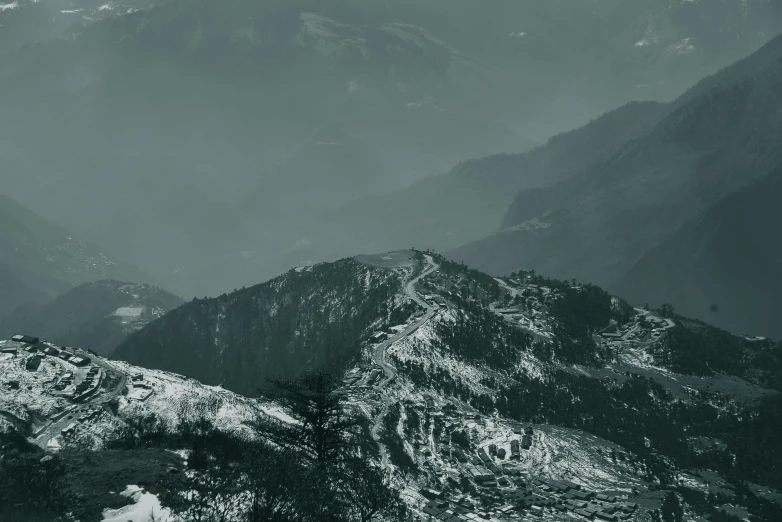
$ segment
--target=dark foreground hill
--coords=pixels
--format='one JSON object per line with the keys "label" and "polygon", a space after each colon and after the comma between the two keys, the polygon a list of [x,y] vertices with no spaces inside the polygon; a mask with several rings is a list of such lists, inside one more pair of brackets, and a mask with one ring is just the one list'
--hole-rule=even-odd
{"label": "dark foreground hill", "polygon": [[412,305],[404,303],[398,295],[402,275],[396,272],[369,267],[350,258],[334,263],[298,268],[268,282],[214,298],[195,299],[151,323],[118,346],[113,356],[142,366],[172,371],[196,378],[207,384],[219,384],[242,393],[252,393],[269,378],[289,377],[309,367],[339,371],[358,357],[360,344],[374,329],[391,323]]}
{"label": "dark foreground hill", "polygon": [[[780,336],[779,324],[768,315],[768,297],[750,298],[776,294],[780,290],[778,277],[762,268],[780,248],[781,235],[776,233],[774,199],[763,194],[774,189],[782,159],[782,111],[782,37],[778,37],[756,53],[696,85],[668,107],[666,115],[637,139],[628,141],[620,150],[602,161],[585,167],[576,175],[543,188],[522,190],[509,207],[499,233],[451,252],[454,257],[493,274],[505,274],[520,268],[538,268],[555,277],[577,278],[609,287],[626,297],[657,305],[668,301],[690,314],[740,332]],[[725,310],[724,315],[710,312],[712,304]],[[745,276],[757,266],[759,277]]]}

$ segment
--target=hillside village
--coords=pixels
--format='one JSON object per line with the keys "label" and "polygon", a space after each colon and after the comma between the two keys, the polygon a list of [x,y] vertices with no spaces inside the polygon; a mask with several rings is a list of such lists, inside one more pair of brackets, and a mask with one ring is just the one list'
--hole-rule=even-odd
{"label": "hillside village", "polygon": [[[344,381],[355,402],[366,404],[365,410],[380,411],[385,400],[392,402],[391,426],[397,423],[398,448],[389,450],[392,467],[413,465],[412,476],[403,471],[399,482],[421,520],[513,520],[532,516],[541,520],[650,520],[661,505],[662,496],[636,466],[637,458],[625,448],[578,430],[519,422],[479,412],[463,400],[426,386],[404,371],[385,391],[379,387],[384,370],[367,355],[368,360],[347,372]],[[438,323],[451,321],[455,310],[464,305],[464,295],[473,296],[503,322],[530,335],[532,346],[554,344],[564,332],[555,303],[566,292],[582,292],[582,287],[575,282],[553,285],[518,277],[477,281],[441,268],[419,282],[420,297],[434,312],[432,319],[406,338],[394,338],[421,315],[420,311],[405,324],[388,326],[367,337],[365,354],[373,354],[381,343],[392,341],[387,351],[397,369],[415,368],[418,363],[429,376],[447,374],[467,385],[473,394],[493,393],[481,383],[503,376],[484,363],[472,364],[437,349]],[[670,310],[652,311],[642,307],[632,308],[611,297],[610,306],[616,316],[607,326],[589,331],[595,350],[606,358],[599,369],[588,365],[538,360],[531,352],[520,356],[518,369],[530,375],[542,375],[551,370],[623,381],[633,376],[651,379],[687,403],[700,393],[737,393],[737,397],[762,397],[774,392],[740,379],[675,374],[652,355],[677,325]],[[711,491],[709,483],[720,483],[720,479],[698,477],[696,472],[687,479],[701,491]],[[393,433],[383,441],[394,446]]]}
{"label": "hillside village", "polygon": [[210,388],[179,375],[135,367],[119,361],[111,361],[88,351],[77,348],[60,346],[26,335],[16,335],[13,339],[0,342],[0,430],[14,429],[45,450],[57,451],[63,448],[104,448],[119,436],[128,423],[153,415],[173,428],[189,415],[210,414],[216,425],[229,431],[243,430],[242,423],[253,415],[252,401],[223,390]]}
{"label": "hillside village", "polygon": [[[677,374],[657,360],[655,353],[678,326],[678,319],[662,316],[668,312],[634,308],[600,293],[585,305],[601,307],[603,327],[569,331],[567,311],[561,302],[590,295],[577,283],[530,282],[525,276],[498,279],[467,274],[426,253],[415,266],[403,256],[381,260],[400,273],[405,314],[391,314],[373,324],[360,341],[360,357],[341,377],[348,408],[368,419],[380,452],[379,462],[418,521],[446,520],[503,522],[517,520],[653,521],[665,495],[645,459],[625,446],[573,425],[544,421],[523,409],[520,417],[508,415],[512,395],[503,395],[517,378],[527,386],[543,383],[552,375],[594,378],[612,388],[639,377],[656,383],[652,399],[666,396],[684,406],[699,402],[698,394],[733,393],[742,401],[769,396],[774,391],[734,376]],[[14,428],[45,451],[81,448],[103,449],[130,424],[152,418],[172,430],[187,417],[206,417],[218,430],[243,436],[260,411],[289,423],[289,417],[272,404],[264,406],[217,386],[206,386],[176,373],[146,369],[77,348],[61,346],[26,334],[0,343],[0,425]],[[673,479],[705,494],[731,491],[719,474],[706,470],[676,470]],[[599,362],[571,362],[563,356],[548,356],[567,335],[585,335]],[[464,321],[464,334],[483,350],[500,350],[501,358],[487,352],[459,351],[442,340],[455,321]],[[497,336],[488,344],[473,336],[487,324]]]}

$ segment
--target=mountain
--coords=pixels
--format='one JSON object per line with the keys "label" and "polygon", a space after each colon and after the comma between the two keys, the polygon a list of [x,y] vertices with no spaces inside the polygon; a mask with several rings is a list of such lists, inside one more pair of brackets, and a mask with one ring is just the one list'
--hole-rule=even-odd
{"label": "mountain", "polygon": [[769,228],[782,221],[777,201],[782,194],[782,172],[778,169],[771,176],[742,188],[731,194],[702,214],[687,222],[677,231],[649,251],[612,285],[612,290],[636,302],[674,303],[680,313],[717,323],[732,331],[763,332],[778,338],[782,333],[775,316],[776,296],[782,287],[777,268],[782,260],[782,243],[769,234]]}
{"label": "mountain", "polygon": [[[361,417],[367,445],[361,457],[383,473],[385,484],[401,494],[412,516],[427,516],[508,521],[535,514],[555,521],[618,514],[629,520],[664,520],[677,512],[698,514],[703,520],[731,520],[733,516],[771,522],[782,514],[780,456],[775,440],[782,422],[779,417],[782,382],[782,344],[773,340],[740,337],[673,313],[669,306],[654,310],[635,308],[595,286],[552,280],[522,270],[502,279],[492,277],[429,252],[399,251],[295,269],[269,282],[216,298],[191,302],[159,318],[131,336],[116,352],[116,357],[148,361],[156,370],[98,356],[72,373],[97,371],[106,384],[80,403],[45,387],[64,373],[66,364],[49,354],[31,371],[28,354],[14,342],[3,342],[0,358],[9,392],[0,403],[0,424],[22,433],[22,441],[6,434],[0,443],[21,445],[25,437],[42,448],[92,448],[94,453],[63,451],[57,459],[84,459],[64,470],[67,477],[86,469],[97,475],[126,467],[129,460],[144,464],[124,480],[158,480],[142,484],[170,514],[181,507],[172,491],[223,491],[220,471],[237,480],[221,463],[247,461],[273,426],[295,425],[294,410],[246,399],[225,389],[250,390],[265,386],[264,376],[285,377],[307,369],[328,368],[342,379],[338,392],[345,408]],[[103,508],[120,508],[116,493],[124,487],[111,477],[111,494],[87,495],[93,481],[67,481],[84,495],[69,502],[89,522]],[[167,460],[156,449],[182,450],[187,462]],[[196,474],[208,483],[204,490],[179,482]],[[226,388],[202,385],[171,370],[223,384]],[[245,487],[220,498],[246,499]],[[280,495],[271,483],[263,483],[267,494]],[[18,450],[4,463],[24,461]],[[190,468],[205,455],[210,466]],[[33,469],[42,456],[33,452]],[[361,520],[345,512],[345,521]]]}
{"label": "mountain", "polygon": [[[4,458],[0,462],[0,481],[4,486],[0,499],[0,513],[6,521],[53,520],[63,515],[65,509],[80,520],[94,522],[105,521],[104,515],[113,512],[122,520],[142,520],[132,510],[134,497],[125,493],[132,482],[133,491],[147,487],[157,493],[169,491],[175,494],[185,488],[180,471],[187,469],[188,452],[175,452],[148,444],[135,445],[132,438],[142,432],[149,442],[155,434],[181,432],[188,427],[203,430],[207,423],[214,431],[213,440],[225,435],[244,437],[250,431],[247,425],[265,406],[253,400],[170,373],[137,367],[105,359],[74,347],[57,355],[38,356],[28,353],[16,341],[0,341],[3,392],[0,396],[0,446]],[[46,493],[39,488],[31,488],[9,495],[20,476],[37,476]],[[34,513],[16,507],[27,499],[36,497],[39,492]],[[66,353],[89,361],[85,366],[76,366],[59,356]],[[54,345],[44,342],[42,348],[56,349]],[[26,364],[30,360],[38,360],[37,366]],[[67,500],[59,504],[53,499],[61,497]]]}
{"label": "mountain", "polygon": [[148,285],[127,283],[109,280],[81,284],[65,292],[50,302],[23,305],[0,319],[0,336],[8,338],[21,332],[32,332],[52,342],[89,349],[103,355],[111,353],[128,335],[183,303],[181,299],[161,289]]}
{"label": "mountain", "polygon": [[[277,275],[304,253],[300,244],[310,242],[307,259],[322,260],[360,251],[359,244],[313,246],[320,223],[337,221],[323,216],[355,200],[401,189],[468,159],[503,152],[519,153],[563,130],[576,127],[603,112],[637,98],[666,101],[700,77],[758,48],[781,24],[775,5],[764,0],[725,0],[717,12],[703,2],[652,0],[637,2],[578,0],[570,3],[498,1],[487,7],[470,0],[405,1],[305,0],[264,2],[232,0],[229,7],[209,1],[169,0],[152,6],[115,4],[114,17],[87,0],[59,10],[97,9],[95,20],[48,41],[42,37],[0,57],[0,118],[9,124],[0,128],[11,196],[30,206],[39,202],[42,215],[109,249],[187,295],[211,294]],[[23,3],[3,11],[4,25],[24,34],[35,34],[15,16],[57,5],[50,2]]]}
{"label": "mountain", "polygon": [[[747,308],[747,312],[733,323],[725,316],[711,314],[698,293],[698,285],[716,288],[724,279],[751,282],[740,277],[744,267],[729,263],[721,266],[720,280],[713,278],[718,272],[701,272],[692,280],[708,280],[683,287],[672,282],[682,271],[681,263],[699,263],[688,269],[693,275],[710,264],[723,262],[718,258],[706,261],[711,252],[697,248],[719,239],[711,224],[699,231],[709,235],[692,242],[693,227],[684,228],[686,223],[705,220],[730,220],[734,217],[719,212],[732,210],[733,196],[746,202],[745,188],[771,183],[782,161],[777,145],[782,135],[782,113],[770,109],[782,103],[782,37],[777,38],[749,57],[700,82],[670,105],[665,116],[638,139],[632,140],[606,160],[583,168],[577,175],[542,188],[521,191],[507,210],[500,233],[451,251],[453,257],[495,274],[508,273],[521,267],[540,267],[548,274],[598,283],[610,287],[621,279],[617,290],[627,290],[634,299],[641,296],[637,289],[658,287],[644,301],[660,299],[684,306],[690,313],[742,331],[768,335],[780,332],[775,322],[755,320],[765,316],[761,302],[746,299],[749,293],[764,293],[766,285],[724,288],[725,294],[712,294],[719,306]],[[755,231],[748,221],[735,223],[756,241],[769,243],[772,251],[777,248],[775,235]],[[672,270],[671,277],[649,265],[663,259]],[[710,248],[726,252],[732,240],[725,244],[712,243]],[[758,209],[759,215],[774,215],[772,209]],[[771,201],[760,197],[758,204]]]}
{"label": "mountain", "polygon": [[76,284],[111,277],[140,280],[149,278],[132,266],[114,260],[91,244],[71,236],[68,232],[49,222],[10,198],[0,195],[0,282],[2,289],[0,300],[0,317],[22,304],[46,302]]}
{"label": "mountain", "polygon": [[336,371],[357,357],[361,340],[375,328],[392,325],[409,310],[410,305],[394,299],[403,275],[392,271],[373,269],[352,259],[346,259],[336,263],[297,268],[268,282],[214,298],[195,299],[145,326],[118,346],[112,356],[146,367],[163,369],[191,376],[209,384],[219,384],[242,393],[252,393],[268,378],[290,377],[305,368],[316,367]]}
{"label": "mountain", "polygon": [[[565,491],[578,485],[588,510],[625,511],[633,520],[643,520],[674,500],[684,510],[696,510],[714,521],[733,502],[759,520],[773,520],[782,509],[775,492],[782,486],[778,453],[771,442],[780,422],[777,412],[782,388],[782,344],[772,340],[738,337],[698,321],[676,315],[667,307],[657,310],[635,308],[595,286],[552,280],[524,271],[497,279],[432,253],[402,252],[352,258],[295,270],[267,283],[214,299],[187,304],[148,325],[117,349],[116,357],[181,372],[240,391],[263,385],[263,375],[291,375],[303,368],[326,367],[343,375],[350,401],[369,414],[374,438],[381,444],[381,464],[392,471],[392,485],[409,493],[409,506],[416,512],[430,514],[464,508],[463,514],[493,512],[497,520],[550,507],[555,520],[569,520],[579,501]],[[334,330],[340,332],[338,355],[325,355]]]}
{"label": "mountain", "polygon": [[629,141],[643,134],[660,119],[667,109],[664,104],[652,102],[633,102],[608,113],[578,129],[555,136],[544,145],[522,154],[495,155],[462,163],[444,175],[430,177],[416,183],[404,191],[358,200],[329,215],[317,228],[307,233],[308,245],[291,253],[299,262],[313,257],[319,252],[330,252],[338,256],[354,251],[371,251],[386,248],[399,248],[411,244],[439,249],[447,249],[482,237],[496,230],[513,196],[520,190],[540,186],[574,176],[583,166],[604,161]]}
{"label": "mountain", "polygon": [[149,6],[150,2],[146,1],[127,0],[122,2],[107,2],[100,0],[61,0],[46,2],[38,0],[15,0],[0,4],[0,54],[11,53],[27,45],[58,38],[69,29],[86,25],[113,16]]}

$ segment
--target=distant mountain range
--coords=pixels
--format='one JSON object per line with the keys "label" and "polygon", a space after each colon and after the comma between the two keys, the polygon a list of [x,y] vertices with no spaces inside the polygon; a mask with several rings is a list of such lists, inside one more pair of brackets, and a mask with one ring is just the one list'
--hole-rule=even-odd
{"label": "distant mountain range", "polygon": [[782,111],[775,109],[782,106],[782,37],[778,37],[753,55],[702,81],[664,109],[666,115],[638,137],[598,163],[584,164],[577,174],[545,187],[520,191],[506,212],[500,233],[452,251],[451,256],[497,275],[521,268],[536,268],[550,275],[595,282],[626,296],[653,303],[670,302],[687,314],[716,322],[735,331],[781,336],[780,324],[769,315],[769,306],[782,283],[772,266],[780,251],[780,235],[774,233],[773,195],[782,163]]}
{"label": "distant mountain range", "polygon": [[[299,261],[331,259],[369,245],[365,230],[356,242],[318,243],[320,224],[354,219],[353,201],[400,189],[462,161],[492,153],[525,151],[557,132],[577,126],[607,110],[634,99],[668,100],[699,78],[761,46],[782,24],[775,2],[722,1],[716,10],[701,2],[651,0],[629,3],[623,1],[525,2],[502,0],[485,5],[470,0],[404,1],[311,0],[233,1],[230,8],[212,1],[171,0],[154,4],[97,4],[88,0],[72,0],[68,3],[24,2],[2,11],[4,28],[31,35],[32,14],[50,9],[58,27],[68,17],[88,16],[57,40],[32,35],[0,58],[0,118],[0,139],[11,195],[25,204],[40,203],[42,215],[109,249],[189,296],[216,292],[269,278]],[[499,223],[493,195],[478,209],[491,208],[464,237],[451,229],[433,231],[449,239],[432,245],[447,249],[490,233]],[[417,237],[404,237],[412,223],[405,222],[397,236],[408,244]],[[508,196],[505,186],[485,189]]]}
{"label": "distant mountain range", "polygon": [[18,307],[6,316],[0,318],[0,336],[7,338],[29,331],[50,342],[89,349],[102,355],[110,354],[128,335],[183,303],[181,299],[161,289],[148,285],[127,283],[109,280],[82,284],[65,292],[53,300],[42,303],[29,303]]}
{"label": "distant mountain range", "polygon": [[124,0],[120,2],[100,0],[58,0],[50,1],[30,0],[9,0],[0,4],[0,55],[14,52],[24,46],[59,38],[67,31],[82,27],[101,20],[150,6],[151,2],[147,0]]}
{"label": "distant mountain range", "polygon": [[404,191],[359,200],[332,213],[309,235],[312,243],[295,254],[313,257],[319,252],[331,252],[335,255],[345,255],[352,250],[373,251],[387,247],[400,248],[411,245],[448,249],[483,237],[498,228],[515,194],[524,189],[533,189],[574,176],[583,166],[600,162],[611,156],[629,141],[643,135],[668,111],[665,104],[650,102],[634,102],[606,114],[575,130],[555,136],[544,145],[524,154],[497,155],[463,162],[446,174],[427,178],[414,184]]}
{"label": "distant mountain range", "polygon": [[151,279],[137,269],[108,255],[93,245],[74,236],[7,197],[0,195],[0,317],[19,306],[31,303],[44,303],[77,284],[107,278],[119,278],[142,281]]}

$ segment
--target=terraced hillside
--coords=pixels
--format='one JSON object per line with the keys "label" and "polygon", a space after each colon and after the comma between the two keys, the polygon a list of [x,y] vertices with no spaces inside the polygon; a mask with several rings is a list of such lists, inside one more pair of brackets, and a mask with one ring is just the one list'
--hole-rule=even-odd
{"label": "terraced hillside", "polygon": [[[518,272],[507,278],[494,278],[431,253],[399,252],[377,256],[364,256],[295,270],[272,282],[211,301],[188,305],[151,324],[123,346],[160,353],[186,344],[213,356],[221,384],[239,389],[247,382],[229,378],[297,371],[295,365],[342,370],[350,404],[372,422],[371,433],[381,447],[378,463],[394,476],[392,482],[420,515],[449,511],[505,519],[515,513],[538,513],[550,520],[577,520],[598,514],[650,521],[674,505],[708,521],[737,511],[764,520],[782,508],[768,496],[782,487],[779,453],[772,441],[780,425],[782,348],[777,341],[739,337],[675,314],[669,306],[656,310],[635,308],[595,286],[543,278],[531,272]],[[342,359],[329,359],[326,341],[299,344],[299,338],[330,337],[324,322],[313,322],[312,302],[328,306],[337,324],[353,324],[342,332]],[[194,315],[194,310],[215,310],[223,302],[237,307],[250,294],[267,308],[253,308],[252,319],[229,323],[230,311],[215,324],[217,313]],[[168,358],[167,369],[188,374],[195,359]],[[254,361],[257,366],[232,375],[223,361]],[[216,344],[212,333],[227,331],[226,335],[245,342]],[[295,291],[304,279],[315,292],[304,300]],[[274,337],[268,333],[298,331],[298,335]],[[192,370],[214,376],[209,366]],[[254,350],[249,339],[264,339]],[[365,323],[347,321],[363,314]],[[177,314],[190,308],[188,314],[170,322]]]}

